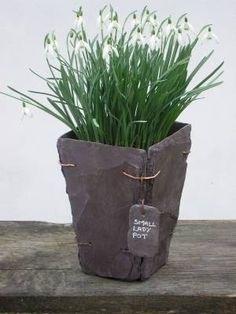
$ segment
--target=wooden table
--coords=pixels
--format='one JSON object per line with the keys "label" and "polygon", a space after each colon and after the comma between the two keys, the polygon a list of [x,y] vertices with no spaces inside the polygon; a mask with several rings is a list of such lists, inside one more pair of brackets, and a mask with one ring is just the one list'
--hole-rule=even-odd
{"label": "wooden table", "polygon": [[150,279],[144,282],[126,282],[86,275],[80,271],[77,256],[77,247],[72,229],[70,225],[39,222],[0,222],[0,312],[55,313],[121,313],[125,314],[134,313],[184,314],[191,313],[201,314],[210,313],[215,314],[236,313],[236,221],[179,221],[172,243],[170,255],[168,264]]}

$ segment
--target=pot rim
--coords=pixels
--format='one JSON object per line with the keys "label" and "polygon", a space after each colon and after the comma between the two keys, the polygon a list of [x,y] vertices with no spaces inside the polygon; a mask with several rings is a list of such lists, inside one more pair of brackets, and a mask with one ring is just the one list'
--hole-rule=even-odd
{"label": "pot rim", "polygon": [[[67,141],[78,143],[87,143],[93,145],[97,145],[99,146],[116,148],[134,150],[142,152],[147,152],[147,150],[139,148],[137,148],[129,146],[124,146],[105,144],[105,143],[89,141],[85,140],[81,140],[77,138],[72,137],[70,136],[74,134],[72,130],[70,131],[65,133],[59,137],[57,143]],[[153,144],[149,146],[148,150],[154,146],[162,143],[169,140],[174,134],[177,134],[187,127],[191,127],[191,124],[177,121],[175,121],[172,127],[168,136],[162,140]]]}

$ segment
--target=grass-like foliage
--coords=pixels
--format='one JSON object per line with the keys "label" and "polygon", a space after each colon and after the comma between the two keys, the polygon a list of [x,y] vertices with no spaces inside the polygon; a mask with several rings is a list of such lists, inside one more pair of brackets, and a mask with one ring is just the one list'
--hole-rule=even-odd
{"label": "grass-like foliage", "polygon": [[151,12],[145,7],[141,14],[134,12],[128,15],[122,26],[114,9],[105,7],[100,11],[98,20],[99,28],[99,34],[92,40],[88,40],[86,31],[82,8],[75,12],[76,16],[74,28],[69,31],[66,41],[67,57],[63,56],[60,52],[54,32],[46,35],[45,42],[46,58],[50,73],[50,77],[45,78],[31,71],[45,81],[50,91],[46,92],[34,91],[30,92],[46,95],[47,102],[43,103],[10,87],[16,95],[8,95],[21,101],[26,115],[30,105],[47,112],[68,126],[75,134],[78,139],[93,141],[114,145],[135,147],[145,149],[166,137],[171,127],[183,110],[203,92],[222,83],[219,79],[223,62],[199,82],[194,83],[193,79],[213,53],[203,57],[192,71],[188,69],[193,50],[200,40],[212,40],[216,38],[209,25],[204,26],[197,34],[185,15],[181,16],[175,25],[170,17],[159,22],[155,12]]}

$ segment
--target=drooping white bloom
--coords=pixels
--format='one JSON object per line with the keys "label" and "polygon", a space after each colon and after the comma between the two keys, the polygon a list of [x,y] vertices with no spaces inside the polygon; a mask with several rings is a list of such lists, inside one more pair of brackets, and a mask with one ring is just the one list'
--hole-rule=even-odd
{"label": "drooping white bloom", "polygon": [[172,22],[171,18],[168,18],[168,22],[166,27],[165,30],[165,35],[168,36],[170,36],[168,35],[172,32],[176,32],[176,28]]}
{"label": "drooping white bloom", "polygon": [[153,31],[148,41],[148,45],[149,47],[153,52],[153,50],[157,50],[159,48],[160,40],[156,34],[155,31]]}
{"label": "drooping white bloom", "polygon": [[134,12],[131,23],[131,27],[133,28],[138,25],[140,25],[140,18],[138,17],[137,16]]}
{"label": "drooping white bloom", "polygon": [[154,29],[154,31],[158,31],[157,30],[159,26],[159,24],[157,20],[157,15],[155,14],[153,14],[149,17],[148,17],[147,21],[146,21],[149,27],[151,33]]}
{"label": "drooping white bloom", "polygon": [[54,58],[56,55],[57,50],[58,52],[58,43],[55,35],[54,32],[52,33],[50,35],[50,33],[46,35],[44,43],[45,53],[47,58]]}
{"label": "drooping white bloom", "polygon": [[186,40],[183,34],[181,29],[178,29],[177,33],[176,34],[176,38],[180,46],[184,46],[186,44]]}
{"label": "drooping white bloom", "polygon": [[191,25],[193,24],[190,24],[187,17],[186,18],[185,16],[184,21],[181,26],[182,31],[185,31],[189,33],[195,34],[195,30],[193,26]]}
{"label": "drooping white bloom", "polygon": [[56,39],[57,38],[54,38],[53,43],[55,51],[58,51],[59,49],[58,43]]}
{"label": "drooping white bloom", "polygon": [[157,36],[160,41],[164,33],[162,27],[159,27],[157,32]]}
{"label": "drooping white bloom", "polygon": [[45,53],[47,58],[54,57],[55,55],[55,51],[53,45],[51,43],[47,43],[45,46]]}
{"label": "drooping white bloom", "polygon": [[27,107],[25,103],[23,103],[23,107],[21,116],[21,120],[23,120],[25,116],[26,117],[32,118],[33,116],[33,114],[31,110]]}
{"label": "drooping white bloom", "polygon": [[97,19],[97,23],[100,28],[102,28],[104,24],[109,18],[109,14],[108,14],[105,16],[103,16],[103,14],[100,10],[99,15]]}
{"label": "drooping white bloom", "polygon": [[115,29],[116,30],[120,30],[121,28],[120,24],[118,22],[118,17],[116,13],[111,19],[111,21],[108,26],[108,33],[113,33],[111,32]]}
{"label": "drooping white bloom", "polygon": [[159,24],[157,20],[157,15],[155,14],[151,16],[150,15],[149,20],[150,24],[155,28],[159,26]]}
{"label": "drooping white bloom", "polygon": [[146,8],[145,12],[146,18],[148,18],[150,14],[150,12],[148,8]]}
{"label": "drooping white bloom", "polygon": [[80,16],[76,17],[76,18],[74,22],[74,27],[75,29],[79,29],[80,27],[83,23],[83,16]]}
{"label": "drooping white bloom", "polygon": [[73,39],[76,34],[74,30],[72,28],[69,33],[69,38],[72,39]]}
{"label": "drooping white bloom", "polygon": [[207,30],[202,37],[202,41],[214,41],[218,43],[219,43],[219,40],[217,36],[212,32],[212,28],[210,27],[209,26]]}
{"label": "drooping white bloom", "polygon": [[142,17],[141,23],[140,24],[143,28],[143,32],[146,25],[149,25],[150,29],[150,32],[153,28],[153,26],[150,21],[151,16],[150,12],[148,8],[146,8],[146,9],[143,16]]}
{"label": "drooping white bloom", "polygon": [[102,55],[104,60],[107,61],[113,53],[118,57],[119,57],[119,55],[116,47],[113,46],[111,42],[110,38],[109,38],[103,48],[103,53]]}
{"label": "drooping white bloom", "polygon": [[91,49],[89,45],[86,41],[83,40],[82,36],[79,36],[79,39],[77,43],[76,44],[75,49],[75,53],[79,53],[78,52],[80,53],[84,51],[89,51],[87,52],[91,53]]}
{"label": "drooping white bloom", "polygon": [[104,21],[101,13],[100,13],[97,19],[97,25],[100,27],[102,27],[104,23]]}
{"label": "drooping white bloom", "polygon": [[137,43],[139,45],[144,45],[145,43],[145,38],[143,34],[144,33],[142,33],[140,28],[138,28],[137,31],[133,37],[134,42],[135,44]]}
{"label": "drooping white bloom", "polygon": [[79,10],[79,11],[76,12],[76,17],[74,23],[74,27],[76,30],[80,29],[80,28],[84,21],[83,16],[83,11],[81,6]]}
{"label": "drooping white bloom", "polygon": [[157,38],[155,34],[154,34],[150,36],[148,43],[151,50],[155,50],[156,48]]}
{"label": "drooping white bloom", "polygon": [[111,33],[113,29],[120,29],[120,27],[119,23],[115,20],[114,20],[109,24],[108,28],[108,32]]}

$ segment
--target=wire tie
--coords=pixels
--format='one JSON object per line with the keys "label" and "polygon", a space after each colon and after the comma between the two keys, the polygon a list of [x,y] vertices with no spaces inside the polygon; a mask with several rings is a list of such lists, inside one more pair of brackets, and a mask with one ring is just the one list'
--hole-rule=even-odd
{"label": "wire tie", "polygon": [[124,175],[130,178],[137,180],[141,180],[142,183],[144,179],[145,180],[149,180],[154,179],[159,175],[161,171],[159,170],[155,175],[151,176],[134,176],[125,172],[126,171],[122,171]]}
{"label": "wire tie", "polygon": [[71,163],[61,163],[59,160],[59,164],[63,167],[77,167],[78,165]]}
{"label": "wire tie", "polygon": [[186,156],[192,152],[190,151],[183,151],[182,154]]}

